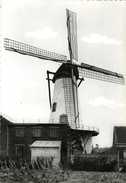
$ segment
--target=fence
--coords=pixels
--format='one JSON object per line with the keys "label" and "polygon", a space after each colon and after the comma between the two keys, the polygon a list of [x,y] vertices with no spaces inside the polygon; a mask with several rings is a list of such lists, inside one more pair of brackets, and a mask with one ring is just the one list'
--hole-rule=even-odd
{"label": "fence", "polygon": [[69,170],[65,170],[58,168],[52,168],[52,163],[53,159],[52,157],[48,158],[44,158],[46,157],[42,158],[37,158],[37,160],[36,161],[28,162],[24,160],[18,160],[16,161],[8,159],[8,158],[0,160],[0,183],[8,182],[9,183],[18,183],[16,182],[25,183],[47,183],[54,183],[63,182],[67,180],[70,174]]}
{"label": "fence", "polygon": [[53,157],[39,157],[35,160],[30,162],[25,161],[27,160],[19,159],[15,160],[15,161],[8,158],[4,159],[1,159],[0,162],[0,170],[3,169],[8,169],[6,168],[13,169],[15,168],[20,169],[22,168],[27,169],[43,169],[52,168],[53,161]]}

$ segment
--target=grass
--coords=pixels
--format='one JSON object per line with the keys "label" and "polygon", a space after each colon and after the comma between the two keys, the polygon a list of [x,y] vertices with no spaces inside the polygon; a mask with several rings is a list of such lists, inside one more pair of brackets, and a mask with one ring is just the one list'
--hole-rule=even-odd
{"label": "grass", "polygon": [[29,170],[17,169],[7,169],[3,170],[0,170],[0,183],[56,183],[66,181],[68,177],[68,172],[66,171],[55,169],[36,170],[34,169],[27,171]]}
{"label": "grass", "polygon": [[126,173],[110,172],[94,172],[78,171],[73,171],[75,172],[71,172],[71,174],[67,181],[61,182],[64,183],[126,183]]}
{"label": "grass", "polygon": [[8,160],[0,161],[0,183],[126,183],[126,173],[112,172],[84,171],[73,171],[60,169],[52,167],[52,159],[41,158],[36,161],[29,164],[25,161],[21,161],[15,162],[11,160]]}
{"label": "grass", "polygon": [[68,171],[62,169],[58,169],[58,168],[52,166],[53,159],[51,158],[45,158],[40,157],[42,158],[37,158],[37,159],[31,162],[26,162],[25,160],[21,160],[15,161],[8,159],[0,160],[0,183],[57,183],[62,181],[66,181],[69,175]]}
{"label": "grass", "polygon": [[126,183],[126,173],[112,172],[98,172],[74,171],[66,171],[55,169],[36,170],[34,169],[27,171],[29,170],[22,169],[18,170],[20,169],[3,169],[5,170],[0,170],[0,183]]}

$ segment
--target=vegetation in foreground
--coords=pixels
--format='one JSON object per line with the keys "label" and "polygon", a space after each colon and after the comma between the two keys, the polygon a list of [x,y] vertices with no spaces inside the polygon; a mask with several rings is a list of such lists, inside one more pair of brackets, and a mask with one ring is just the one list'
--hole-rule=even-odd
{"label": "vegetation in foreground", "polygon": [[57,183],[66,181],[68,177],[68,173],[66,171],[54,169],[40,170],[29,170],[31,171],[20,169],[12,169],[14,170],[6,169],[7,170],[3,169],[5,170],[0,170],[0,183]]}
{"label": "vegetation in foreground", "polygon": [[43,159],[36,159],[38,160],[28,164],[26,161],[14,161],[9,159],[5,160],[0,160],[0,183],[126,183],[126,173],[112,172],[99,172],[95,170],[96,171],[70,171],[61,169],[57,169],[53,167],[52,166],[52,159],[53,158],[49,159],[41,158]]}
{"label": "vegetation in foreground", "polygon": [[29,172],[25,170],[17,169],[10,170],[5,169],[7,170],[0,170],[0,183],[126,183],[126,173],[110,172],[95,172],[77,171],[70,172],[66,171],[53,169],[43,170],[30,170]]}
{"label": "vegetation in foreground", "polygon": [[93,172],[89,171],[91,172],[81,171],[73,171],[75,172],[71,172],[71,174],[67,181],[61,182],[64,183],[126,183],[126,173],[110,172]]}
{"label": "vegetation in foreground", "polygon": [[53,167],[53,158],[51,157],[46,157],[48,158],[42,157],[41,158],[37,158],[37,159],[31,162],[29,162],[20,159],[15,161],[8,158],[0,160],[0,183],[56,183],[64,181],[66,181],[69,175],[69,172],[65,170],[56,168],[57,167]]}

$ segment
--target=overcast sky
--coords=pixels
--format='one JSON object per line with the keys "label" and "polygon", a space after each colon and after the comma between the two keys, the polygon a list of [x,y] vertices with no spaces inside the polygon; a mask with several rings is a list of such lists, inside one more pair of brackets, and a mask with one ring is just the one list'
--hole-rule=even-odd
{"label": "overcast sky", "polygon": [[[126,77],[126,65],[125,61],[126,55],[126,39],[125,35],[126,29],[126,6],[124,1],[95,1],[77,0],[73,1],[67,0],[24,0],[20,1],[14,0],[4,0],[2,7],[2,31],[0,27],[0,33],[5,37],[37,46],[44,49],[67,55],[68,56],[67,34],[66,23],[66,7],[73,11],[77,12],[78,30],[79,61],[82,62],[100,67],[124,74]],[[2,70],[2,84],[2,101],[0,107],[0,111],[11,120],[18,122],[32,122],[48,122],[50,110],[49,107],[48,94],[48,90],[46,78],[46,70],[54,71],[58,68],[59,64],[48,61],[42,60],[28,56],[21,55],[16,53],[5,51],[3,57],[1,66]],[[94,139],[94,143],[98,143],[102,146],[108,146],[112,144],[113,125],[126,125],[126,86],[119,85],[85,78],[85,80],[79,88],[80,108],[82,123],[86,126],[94,126],[100,128],[100,133],[98,137]]]}

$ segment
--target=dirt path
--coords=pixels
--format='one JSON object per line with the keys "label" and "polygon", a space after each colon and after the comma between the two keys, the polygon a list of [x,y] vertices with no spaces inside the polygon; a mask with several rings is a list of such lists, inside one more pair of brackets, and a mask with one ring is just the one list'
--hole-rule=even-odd
{"label": "dirt path", "polygon": [[89,172],[80,171],[76,172],[72,172],[71,171],[70,176],[67,181],[61,182],[64,183],[126,183],[126,173],[122,173],[108,172]]}

